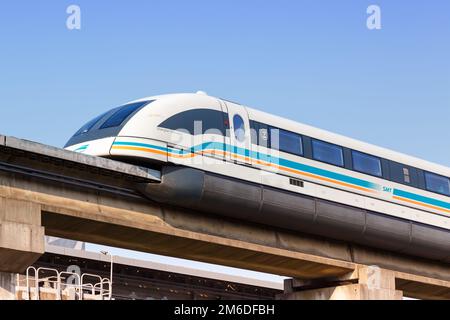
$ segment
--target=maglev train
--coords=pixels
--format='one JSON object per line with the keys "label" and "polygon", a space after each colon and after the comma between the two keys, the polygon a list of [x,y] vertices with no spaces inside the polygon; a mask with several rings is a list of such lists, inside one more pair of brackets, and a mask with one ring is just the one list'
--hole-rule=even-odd
{"label": "maglev train", "polygon": [[161,182],[135,186],[139,191],[152,200],[171,205],[228,217],[238,222],[245,221],[314,235],[444,262],[450,262],[450,169],[445,167],[266,113],[229,101],[209,96],[203,92],[187,94],[169,94],[140,99],[111,110],[90,121],[77,131],[64,147],[69,150],[117,160],[161,170]]}

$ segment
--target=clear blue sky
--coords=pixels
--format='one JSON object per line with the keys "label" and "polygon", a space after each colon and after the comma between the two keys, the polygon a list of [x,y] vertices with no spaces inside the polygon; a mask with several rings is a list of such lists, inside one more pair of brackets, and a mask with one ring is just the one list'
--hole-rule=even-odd
{"label": "clear blue sky", "polygon": [[[0,8],[0,94],[1,100],[0,133],[60,146],[87,120],[107,109],[132,99],[160,93],[206,91],[210,94],[234,100],[253,107],[332,131],[450,166],[450,2],[446,0],[347,1],[341,0],[317,1],[197,1],[27,1],[2,1]],[[82,30],[70,32],[66,27],[66,8],[72,3],[80,5],[82,12]],[[366,28],[366,8],[371,4],[378,4],[382,11],[382,30],[371,31]]]}
{"label": "clear blue sky", "polygon": [[[256,108],[338,133],[450,166],[450,0],[346,1],[342,0],[242,1],[167,1],[26,1],[2,1],[0,8],[0,133],[60,146],[86,121],[105,110],[132,99],[161,93],[205,91],[212,95],[228,98]],[[371,3],[381,6],[382,30],[366,29],[366,9]],[[66,9],[71,3],[81,6],[81,30],[69,31],[66,27]]]}

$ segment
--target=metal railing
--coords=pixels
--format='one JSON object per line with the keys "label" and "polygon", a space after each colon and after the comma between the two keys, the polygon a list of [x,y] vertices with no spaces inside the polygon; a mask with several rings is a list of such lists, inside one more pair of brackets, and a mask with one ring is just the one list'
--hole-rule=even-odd
{"label": "metal railing", "polygon": [[[61,272],[55,269],[41,267],[36,269],[36,268],[32,266],[27,268],[26,273],[26,285],[25,289],[26,293],[25,299],[30,300],[40,300],[40,294],[43,288],[47,288],[55,292],[55,300],[62,300],[63,293],[69,293],[72,289],[75,295],[74,299],[79,300],[83,300],[88,294],[90,299],[111,300],[112,296],[112,285],[110,279],[100,277],[102,276],[87,273],[80,275],[76,273],[63,271]],[[42,277],[40,276],[44,271],[47,275]],[[71,283],[67,281],[69,278],[73,278]]]}

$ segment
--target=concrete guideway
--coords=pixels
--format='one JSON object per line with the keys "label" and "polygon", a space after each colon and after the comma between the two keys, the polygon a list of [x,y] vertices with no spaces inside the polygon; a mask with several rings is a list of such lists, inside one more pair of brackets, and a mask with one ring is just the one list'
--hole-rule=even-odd
{"label": "concrete guideway", "polygon": [[[271,273],[295,278],[295,285],[286,286],[285,295],[279,298],[330,299],[336,298],[367,299],[399,299],[402,295],[419,298],[450,299],[450,266],[412,257],[395,255],[388,252],[301,234],[161,205],[145,200],[132,192],[136,183],[158,181],[158,174],[141,168],[106,159],[95,158],[8,137],[0,137],[0,272],[21,272],[35,261],[44,251],[44,234],[141,251]],[[45,175],[59,175],[59,179],[47,179]],[[23,170],[8,170],[8,164]],[[114,169],[117,164],[117,174]]]}
{"label": "concrete guideway", "polygon": [[52,159],[61,163],[61,162],[65,161],[73,165],[77,165],[95,168],[99,170],[109,171],[122,174],[144,179],[145,180],[158,181],[160,176],[158,171],[131,165],[125,163],[103,158],[77,153],[54,147],[34,142],[7,136],[0,136],[0,145],[11,150],[15,150],[24,154],[39,156],[43,156],[48,160]]}

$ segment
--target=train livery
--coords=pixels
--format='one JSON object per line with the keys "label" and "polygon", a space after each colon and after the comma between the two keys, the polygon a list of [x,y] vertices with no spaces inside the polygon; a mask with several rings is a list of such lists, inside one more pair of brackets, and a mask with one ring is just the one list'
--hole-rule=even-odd
{"label": "train livery", "polygon": [[111,110],[88,122],[67,142],[65,149],[114,159],[161,170],[161,182],[135,186],[145,195],[152,200],[241,220],[297,231],[450,263],[450,169],[442,166],[262,112],[239,104],[198,92],[190,94],[170,94],[140,99]]}

